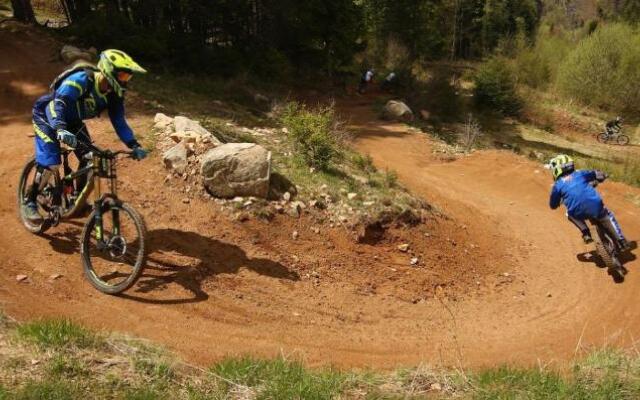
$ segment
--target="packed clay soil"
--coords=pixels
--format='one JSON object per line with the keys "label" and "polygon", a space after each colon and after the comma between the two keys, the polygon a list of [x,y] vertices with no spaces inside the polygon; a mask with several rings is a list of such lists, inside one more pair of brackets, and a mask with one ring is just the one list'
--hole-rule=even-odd
{"label": "packed clay soil", "polygon": [[[0,310],[21,320],[62,315],[94,328],[133,334],[164,344],[191,362],[205,366],[228,355],[273,356],[282,353],[302,359],[311,365],[387,368],[424,363],[464,367],[505,363],[528,364],[570,360],[580,349],[604,345],[631,346],[640,332],[640,309],[634,306],[640,281],[635,256],[627,259],[628,276],[623,284],[614,283],[560,211],[550,211],[547,202],[551,181],[541,166],[508,152],[484,151],[447,162],[433,153],[435,144],[425,135],[398,124],[380,121],[372,110],[373,97],[353,97],[338,102],[340,114],[349,116],[356,148],[371,155],[378,167],[396,170],[402,184],[439,210],[418,228],[392,228],[378,245],[356,244],[351,231],[339,225],[332,228],[311,213],[297,219],[281,215],[269,222],[253,219],[241,223],[212,200],[182,192],[183,185],[169,178],[156,151],[143,162],[124,161],[119,165],[120,196],[142,213],[148,226],[149,263],[139,283],[121,297],[99,294],[84,278],[77,248],[83,219],[68,221],[40,236],[30,234],[18,222],[15,191],[21,168],[34,151],[29,109],[64,66],[56,60],[59,44],[34,30],[0,28],[0,174],[3,184],[0,188]],[[601,191],[631,240],[640,235],[639,210],[631,200],[640,196],[640,191],[621,184],[606,183]],[[153,110],[147,109],[135,93],[130,93],[129,121],[140,135],[151,131]],[[96,142],[105,147],[121,147],[106,118],[87,122]],[[410,253],[399,252],[398,244],[409,243]],[[420,258],[418,267],[409,265],[413,256]],[[15,280],[20,273],[29,276],[25,282]]]}

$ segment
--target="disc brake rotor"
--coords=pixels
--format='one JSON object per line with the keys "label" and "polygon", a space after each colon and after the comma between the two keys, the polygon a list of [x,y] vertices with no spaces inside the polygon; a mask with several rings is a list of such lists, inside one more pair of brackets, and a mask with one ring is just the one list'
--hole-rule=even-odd
{"label": "disc brake rotor", "polygon": [[127,246],[126,240],[121,236],[118,235],[111,238],[108,242],[108,246],[107,246],[109,253],[112,257],[117,259],[122,258],[126,254]]}

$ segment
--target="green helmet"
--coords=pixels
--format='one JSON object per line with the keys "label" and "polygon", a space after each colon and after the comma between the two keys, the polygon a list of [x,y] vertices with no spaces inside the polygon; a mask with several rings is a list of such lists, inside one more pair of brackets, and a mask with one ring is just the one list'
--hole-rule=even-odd
{"label": "green helmet", "polygon": [[562,154],[553,158],[549,163],[549,167],[555,180],[557,180],[565,174],[573,172],[575,170],[574,161],[571,157],[567,155]]}
{"label": "green helmet", "polygon": [[127,54],[119,50],[110,49],[102,52],[97,66],[100,71],[106,78],[112,88],[119,97],[123,97],[128,81],[134,73],[146,73],[147,71],[138,64]]}

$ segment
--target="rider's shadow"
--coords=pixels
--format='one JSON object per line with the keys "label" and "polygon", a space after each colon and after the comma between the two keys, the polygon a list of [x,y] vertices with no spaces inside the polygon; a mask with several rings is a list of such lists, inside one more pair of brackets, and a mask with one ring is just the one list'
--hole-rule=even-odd
{"label": "rider's shadow", "polygon": [[[597,267],[603,269],[608,268],[595,250],[586,252],[577,254],[578,261],[585,263],[593,263]],[[637,259],[636,255],[631,252],[637,249],[638,245],[636,241],[632,241],[634,242],[630,242],[630,249],[619,256],[619,259],[623,265],[627,263],[631,262]],[[624,278],[621,279],[614,274],[612,277],[616,283],[622,283],[624,280]]]}
{"label": "rider's shadow", "polygon": [[[120,296],[136,301],[155,304],[179,304],[206,301],[209,297],[202,284],[210,277],[220,274],[235,274],[242,268],[247,268],[262,275],[280,279],[298,281],[299,277],[298,273],[289,270],[282,264],[267,259],[249,258],[240,247],[189,231],[182,231],[168,228],[149,231],[147,239],[149,249],[146,267],[137,284]],[[175,291],[167,289],[175,283],[193,295],[186,298],[163,298],[162,292],[170,293]]]}

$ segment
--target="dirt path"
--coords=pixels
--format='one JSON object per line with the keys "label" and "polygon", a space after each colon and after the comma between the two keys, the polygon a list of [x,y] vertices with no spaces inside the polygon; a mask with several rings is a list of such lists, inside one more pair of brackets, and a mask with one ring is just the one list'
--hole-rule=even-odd
{"label": "dirt path", "polygon": [[[635,306],[640,276],[637,272],[638,263],[633,255],[626,265],[631,271],[623,284],[615,284],[607,275],[606,270],[598,268],[590,252],[591,248],[583,245],[577,232],[565,219],[563,212],[549,210],[547,203],[551,180],[542,166],[505,151],[482,151],[453,162],[440,162],[432,153],[433,147],[425,136],[401,125],[376,120],[370,104],[355,100],[341,104],[342,111],[349,114],[358,133],[356,142],[358,150],[371,154],[378,167],[396,169],[403,184],[433,203],[440,205],[447,214],[496,236],[496,240],[505,240],[509,251],[519,260],[515,268],[505,265],[504,272],[523,285],[509,292],[503,292],[491,299],[483,298],[477,309],[460,303],[454,312],[458,317],[458,341],[476,340],[476,351],[489,355],[502,351],[502,361],[543,360],[570,356],[580,347],[611,345],[631,345],[640,334],[640,314]],[[601,190],[607,203],[617,214],[628,237],[635,241],[640,233],[640,208],[629,199],[638,196],[639,191],[622,184],[608,183]]]}
{"label": "dirt path", "polygon": [[[634,303],[640,278],[632,261],[627,281],[617,286],[591,262],[579,262],[574,255],[587,250],[562,215],[545,209],[549,178],[532,164],[506,152],[486,152],[447,165],[433,160],[430,141],[423,135],[410,133],[401,125],[379,123],[367,105],[351,102],[340,105],[359,124],[357,146],[371,154],[379,166],[397,170],[403,183],[443,209],[454,219],[432,222],[430,236],[402,238],[424,248],[430,263],[425,269],[410,268],[397,257],[394,245],[366,246],[353,244],[341,230],[330,230],[319,237],[310,231],[309,221],[282,218],[271,224],[252,221],[242,224],[231,220],[212,203],[196,199],[186,205],[165,180],[158,154],[143,164],[126,163],[120,168],[122,195],[144,214],[150,230],[151,261],[142,283],[123,297],[109,297],[96,292],[83,278],[76,248],[82,221],[72,221],[40,237],[28,234],[17,222],[15,206],[15,183],[22,165],[32,152],[29,112],[32,102],[63,66],[51,61],[56,45],[39,37],[0,30],[0,165],[3,184],[0,188],[0,259],[0,309],[20,319],[64,315],[95,328],[127,332],[164,343],[191,361],[204,365],[230,354],[273,356],[281,352],[298,356],[312,364],[387,367],[422,363],[472,366],[505,362],[530,363],[565,359],[572,356],[580,337],[582,345],[629,344],[638,331],[640,316]],[[603,189],[631,239],[639,236],[638,209],[624,198],[627,193],[639,193],[621,185],[607,184]],[[89,123],[98,143],[117,146],[106,120]],[[131,119],[135,129],[142,132],[150,127],[150,117],[139,111]],[[28,274],[28,283],[16,283],[16,274]],[[300,240],[290,240],[293,229],[300,231]],[[451,287],[458,296],[440,296]],[[50,281],[50,274],[63,273],[60,279]]]}

